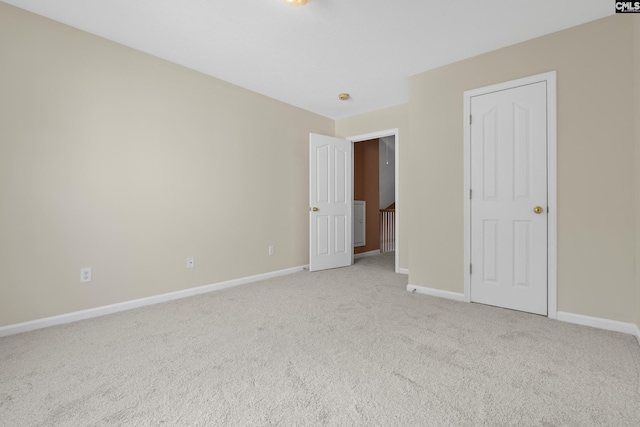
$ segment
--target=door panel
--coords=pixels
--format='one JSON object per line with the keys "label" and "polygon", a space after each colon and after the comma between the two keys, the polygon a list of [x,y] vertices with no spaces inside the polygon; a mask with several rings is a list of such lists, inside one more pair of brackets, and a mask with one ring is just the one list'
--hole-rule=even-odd
{"label": "door panel", "polygon": [[514,230],[513,234],[514,238],[513,248],[514,254],[514,286],[519,286],[530,287],[531,285],[530,265],[531,257],[531,221],[514,221]]}
{"label": "door panel", "polygon": [[335,254],[345,254],[347,251],[347,243],[346,239],[347,227],[346,223],[347,219],[347,215],[337,215],[334,217],[335,223],[335,251],[334,249]]}
{"label": "door panel", "polygon": [[346,140],[322,135],[310,134],[310,271],[314,271],[351,265],[352,259],[352,165],[351,142]]}
{"label": "door panel", "polygon": [[520,105],[514,104],[514,184],[513,188],[515,200],[531,200],[531,167],[529,155],[531,151],[530,127],[531,113],[530,108]]}
{"label": "door panel", "polygon": [[[547,314],[547,141],[546,82],[533,84],[471,97],[471,187],[472,191],[471,210],[471,301],[540,314]],[[544,207],[541,214],[533,213],[536,206]]]}
{"label": "door panel", "polygon": [[497,200],[499,188],[498,187],[499,178],[498,159],[498,130],[497,128],[499,123],[498,110],[495,108],[483,115],[483,133],[482,144],[483,166],[482,172],[483,180],[483,198],[488,201]]}
{"label": "door panel", "polygon": [[318,215],[315,217],[316,223],[316,232],[318,236],[321,236],[321,238],[316,239],[317,244],[316,251],[316,255],[321,256],[325,256],[329,254],[329,249],[328,245],[330,240],[328,236],[330,228],[329,227],[329,216],[323,215]]}
{"label": "door panel", "polygon": [[[335,159],[335,196],[334,203],[346,204],[348,200],[349,195],[347,195],[347,181],[346,177],[347,165],[347,150],[343,147],[333,146]],[[351,156],[349,156],[349,163],[351,160]]]}
{"label": "door panel", "polygon": [[329,151],[330,147],[327,145],[316,147],[315,151],[316,161],[316,181],[315,179],[317,190],[315,196],[315,203],[329,203]]}
{"label": "door panel", "polygon": [[484,268],[483,270],[485,283],[497,284],[498,280],[499,264],[498,266],[499,256],[499,244],[498,240],[499,236],[499,221],[491,220],[484,220],[484,230],[483,234],[484,244],[483,252],[484,258]]}

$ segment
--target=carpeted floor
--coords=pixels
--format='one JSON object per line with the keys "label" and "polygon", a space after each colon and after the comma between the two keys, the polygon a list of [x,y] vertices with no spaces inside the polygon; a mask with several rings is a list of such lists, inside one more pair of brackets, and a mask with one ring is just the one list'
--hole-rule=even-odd
{"label": "carpeted floor", "polygon": [[632,336],[564,323],[533,315],[479,305],[461,303],[406,292],[406,276],[393,274],[393,254],[361,259],[352,267],[316,273],[304,272],[136,310],[0,339],[0,426],[205,426],[322,425],[349,426],[430,426],[517,425],[526,426],[640,426],[640,346]]}

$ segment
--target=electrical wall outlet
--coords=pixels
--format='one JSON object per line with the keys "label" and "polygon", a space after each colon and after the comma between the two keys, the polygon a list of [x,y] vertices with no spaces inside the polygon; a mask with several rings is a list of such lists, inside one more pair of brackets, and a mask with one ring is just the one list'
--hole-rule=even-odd
{"label": "electrical wall outlet", "polygon": [[194,268],[195,264],[194,257],[192,256],[190,257],[188,257],[186,263],[186,268]]}
{"label": "electrical wall outlet", "polygon": [[268,253],[270,256],[275,254],[275,249],[273,245],[269,245],[268,248]]}
{"label": "electrical wall outlet", "polygon": [[82,283],[91,282],[92,278],[92,269],[90,268],[81,268],[80,273],[80,282]]}

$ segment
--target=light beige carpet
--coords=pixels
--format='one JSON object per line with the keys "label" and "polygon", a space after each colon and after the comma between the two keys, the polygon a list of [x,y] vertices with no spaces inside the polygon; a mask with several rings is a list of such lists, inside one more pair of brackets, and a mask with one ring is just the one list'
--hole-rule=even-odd
{"label": "light beige carpet", "polygon": [[640,426],[640,345],[631,336],[554,321],[542,317],[480,305],[460,303],[406,292],[406,276],[393,274],[393,255],[360,259],[353,267],[317,273],[305,272],[145,308],[0,339],[0,426],[191,426],[334,425],[338,426],[417,425],[630,426]]}

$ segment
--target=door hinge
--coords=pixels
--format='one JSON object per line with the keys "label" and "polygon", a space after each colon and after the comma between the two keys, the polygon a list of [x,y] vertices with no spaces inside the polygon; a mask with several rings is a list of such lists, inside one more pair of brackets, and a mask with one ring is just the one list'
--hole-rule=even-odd
{"label": "door hinge", "polygon": [[472,122],[472,115],[470,115],[470,119],[469,123],[471,126]]}
{"label": "door hinge", "polygon": [[470,271],[469,269],[471,275],[472,273],[472,264],[470,264]]}
{"label": "door hinge", "polygon": [[472,189],[470,189],[469,192],[469,199],[472,199]]}

